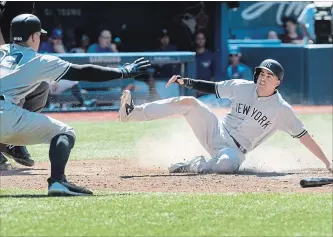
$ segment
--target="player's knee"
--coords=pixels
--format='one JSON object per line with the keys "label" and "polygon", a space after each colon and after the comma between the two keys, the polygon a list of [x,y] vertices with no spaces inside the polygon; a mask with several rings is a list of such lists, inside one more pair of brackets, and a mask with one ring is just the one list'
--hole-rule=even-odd
{"label": "player's knee", "polygon": [[57,134],[51,141],[50,146],[61,150],[64,149],[72,149],[74,147],[75,141],[75,137],[72,136],[67,134]]}
{"label": "player's knee", "polygon": [[182,105],[191,106],[196,106],[200,103],[199,102],[195,97],[191,96],[184,96],[180,97],[180,102]]}
{"label": "player's knee", "polygon": [[68,126],[66,129],[66,134],[74,138],[74,141],[76,139],[76,135],[75,130],[71,127]]}
{"label": "player's knee", "polygon": [[238,168],[237,169],[232,161],[233,160],[227,159],[222,159],[217,162],[214,168],[214,172],[217,173],[223,173],[230,174],[235,172],[239,169]]}
{"label": "player's knee", "polygon": [[59,134],[63,134],[73,137],[74,141],[76,138],[76,134],[73,128],[67,125],[68,126],[63,127],[59,133]]}
{"label": "player's knee", "polygon": [[229,174],[237,172],[239,168],[240,164],[239,160],[237,157],[228,155],[229,154],[224,154],[220,157],[219,157],[213,169],[215,173],[225,173]]}

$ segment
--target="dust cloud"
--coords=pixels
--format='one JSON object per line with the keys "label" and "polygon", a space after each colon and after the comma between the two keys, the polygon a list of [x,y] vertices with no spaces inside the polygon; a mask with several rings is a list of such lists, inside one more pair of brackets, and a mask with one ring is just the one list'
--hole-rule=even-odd
{"label": "dust cloud", "polygon": [[[207,152],[203,149],[187,123],[182,123],[176,122],[170,125],[160,133],[144,137],[138,141],[134,149],[134,154],[138,161],[139,165],[145,168],[157,168],[166,169],[172,164],[191,159],[195,156],[202,155],[209,157]],[[259,146],[253,151],[246,156],[246,159],[241,166],[239,170],[252,171],[277,172],[315,168],[325,168],[322,162],[318,159],[297,140],[286,134],[278,131],[274,136]],[[330,119],[325,119],[321,117],[313,116],[313,119],[306,119],[305,126],[318,143],[323,149],[328,158],[332,161],[332,117],[327,117]],[[273,138],[278,135],[278,142]]]}

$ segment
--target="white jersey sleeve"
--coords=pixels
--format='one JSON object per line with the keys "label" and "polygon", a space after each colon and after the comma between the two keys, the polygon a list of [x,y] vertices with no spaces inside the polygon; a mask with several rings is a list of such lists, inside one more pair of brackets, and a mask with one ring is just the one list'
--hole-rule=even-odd
{"label": "white jersey sleeve", "polygon": [[52,55],[41,55],[39,63],[40,63],[39,78],[40,81],[59,81],[69,69],[71,65],[71,63],[70,63]]}
{"label": "white jersey sleeve", "polygon": [[304,125],[296,115],[293,110],[290,106],[289,106],[284,109],[282,114],[281,115],[283,118],[281,126],[281,129],[289,134],[293,137],[296,138],[300,138],[307,133],[307,131]]}
{"label": "white jersey sleeve", "polygon": [[235,91],[240,85],[248,83],[248,81],[239,79],[233,79],[231,80],[222,81],[217,83],[216,84],[216,88],[215,86],[216,94],[217,98],[227,98],[232,99],[235,95],[236,94]]}

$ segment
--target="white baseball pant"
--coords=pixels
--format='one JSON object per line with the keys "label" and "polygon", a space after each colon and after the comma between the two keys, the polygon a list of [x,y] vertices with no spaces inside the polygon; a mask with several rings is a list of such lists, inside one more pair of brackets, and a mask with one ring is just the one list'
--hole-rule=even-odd
{"label": "white baseball pant", "polygon": [[10,101],[0,100],[0,143],[16,145],[32,145],[44,143],[49,144],[53,138],[57,135],[62,134],[66,134],[70,135],[75,138],[75,134],[74,129],[67,125],[57,120],[51,118],[43,114],[28,111],[16,105],[11,103]]}
{"label": "white baseball pant", "polygon": [[211,156],[208,160],[201,160],[192,165],[191,172],[200,173],[232,173],[238,170],[240,165],[245,159],[245,155],[240,150],[224,127],[221,121],[216,116],[204,103],[193,97],[181,96],[152,102],[143,104],[135,107],[128,117],[128,121],[143,121],[154,120],[174,115],[183,115],[192,129],[195,135],[201,144]]}

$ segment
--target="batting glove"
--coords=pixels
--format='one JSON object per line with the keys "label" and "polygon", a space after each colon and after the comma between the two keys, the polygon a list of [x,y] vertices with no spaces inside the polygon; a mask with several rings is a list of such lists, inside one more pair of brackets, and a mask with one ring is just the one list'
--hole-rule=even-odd
{"label": "batting glove", "polygon": [[121,69],[121,70],[123,74],[123,78],[130,78],[138,76],[144,74],[148,73],[148,69],[151,65],[149,62],[149,60],[144,60],[144,58],[139,58],[132,63],[130,64],[128,63],[123,65],[123,66]]}

